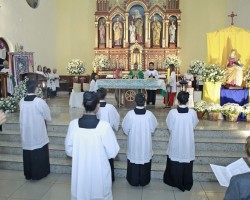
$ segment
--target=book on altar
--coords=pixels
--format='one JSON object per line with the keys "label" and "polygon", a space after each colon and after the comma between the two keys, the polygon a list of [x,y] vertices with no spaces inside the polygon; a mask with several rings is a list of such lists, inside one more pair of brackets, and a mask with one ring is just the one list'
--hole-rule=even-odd
{"label": "book on altar", "polygon": [[221,186],[228,187],[230,182],[230,180],[232,177],[232,176],[245,173],[250,172],[250,169],[246,162],[245,162],[243,158],[241,158],[236,161],[232,163],[227,166],[226,167],[217,165],[211,164],[210,165],[218,181]]}

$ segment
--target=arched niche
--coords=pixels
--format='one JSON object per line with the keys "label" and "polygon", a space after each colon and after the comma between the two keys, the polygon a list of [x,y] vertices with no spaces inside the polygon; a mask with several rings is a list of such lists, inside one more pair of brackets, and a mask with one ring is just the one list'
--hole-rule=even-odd
{"label": "arched niche", "polygon": [[7,42],[4,38],[0,37],[0,64],[2,64],[4,60],[10,61],[9,60],[9,58],[8,53],[10,49],[9,50],[9,46]]}

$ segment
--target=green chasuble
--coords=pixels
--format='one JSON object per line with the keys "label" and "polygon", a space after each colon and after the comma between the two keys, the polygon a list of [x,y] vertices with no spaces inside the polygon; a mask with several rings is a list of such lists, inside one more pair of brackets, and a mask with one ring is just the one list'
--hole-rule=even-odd
{"label": "green chasuble", "polygon": [[142,71],[138,70],[131,70],[128,75],[131,76],[132,76],[133,80],[135,78],[140,79],[144,79],[144,75]]}

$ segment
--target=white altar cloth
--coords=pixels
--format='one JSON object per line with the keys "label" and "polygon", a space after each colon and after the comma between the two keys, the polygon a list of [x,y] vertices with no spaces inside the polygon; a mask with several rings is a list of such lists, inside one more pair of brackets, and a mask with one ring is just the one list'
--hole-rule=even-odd
{"label": "white altar cloth", "polygon": [[83,108],[83,96],[84,92],[74,92],[74,91],[73,89],[70,95],[69,104],[69,106],[72,108]]}

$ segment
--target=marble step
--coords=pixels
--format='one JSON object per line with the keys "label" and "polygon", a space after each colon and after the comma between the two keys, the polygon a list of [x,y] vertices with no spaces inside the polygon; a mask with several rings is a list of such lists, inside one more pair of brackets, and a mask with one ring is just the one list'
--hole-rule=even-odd
{"label": "marble step", "polygon": [[[242,151],[238,152],[232,151],[198,151],[197,149],[196,154],[196,159],[194,164],[197,165],[206,164],[210,164],[227,165],[233,162],[239,158],[245,156],[243,152]],[[22,150],[20,142],[0,141],[0,153],[5,154],[16,155],[20,155],[22,154]],[[67,158],[65,151],[64,145],[49,144],[50,154],[50,158]],[[152,160],[153,163],[165,163],[166,161],[166,150],[164,149],[153,149],[154,153]],[[120,161],[124,162],[127,160],[126,153],[126,148],[121,148],[116,158],[116,161]]]}
{"label": "marble step", "polygon": [[[23,169],[23,165],[22,156],[20,155],[16,155],[0,154],[0,168],[3,169],[14,170],[18,170],[22,171]],[[71,173],[71,159],[69,158],[50,158],[51,172],[54,173]],[[194,165],[193,174],[195,180],[200,181],[212,181],[216,180],[216,179],[211,169],[208,165]],[[158,179],[162,179],[165,168],[165,162],[164,164],[158,163],[152,163],[151,173],[151,177],[154,178]],[[126,174],[127,162],[115,161],[114,166],[115,164],[115,176],[118,177],[126,177]]]}

